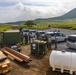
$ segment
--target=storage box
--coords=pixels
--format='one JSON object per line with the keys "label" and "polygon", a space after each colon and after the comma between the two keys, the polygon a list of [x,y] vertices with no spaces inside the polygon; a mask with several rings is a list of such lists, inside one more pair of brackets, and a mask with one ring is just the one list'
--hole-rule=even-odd
{"label": "storage box", "polygon": [[3,32],[3,34],[2,41],[3,39],[2,44],[5,45],[9,45],[7,44],[13,45],[20,42],[21,40],[21,35],[19,30],[9,30],[5,32]]}
{"label": "storage box", "polygon": [[46,54],[47,50],[47,43],[45,41],[35,40],[35,41],[31,43],[31,54]]}

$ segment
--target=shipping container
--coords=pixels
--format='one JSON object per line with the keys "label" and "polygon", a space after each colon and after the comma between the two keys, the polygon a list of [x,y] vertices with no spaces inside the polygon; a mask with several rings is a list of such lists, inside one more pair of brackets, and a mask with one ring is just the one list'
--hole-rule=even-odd
{"label": "shipping container", "polygon": [[21,35],[19,30],[9,30],[2,33],[3,34],[2,37],[2,44],[5,45],[9,45],[7,44],[12,45],[19,43],[20,43],[21,39]]}

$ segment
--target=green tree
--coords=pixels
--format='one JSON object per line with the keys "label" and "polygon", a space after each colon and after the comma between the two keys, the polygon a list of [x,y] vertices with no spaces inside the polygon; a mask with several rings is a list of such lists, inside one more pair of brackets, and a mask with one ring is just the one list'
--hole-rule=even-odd
{"label": "green tree", "polygon": [[36,25],[34,21],[30,20],[27,21],[23,24],[26,25],[30,28],[33,26],[31,25]]}

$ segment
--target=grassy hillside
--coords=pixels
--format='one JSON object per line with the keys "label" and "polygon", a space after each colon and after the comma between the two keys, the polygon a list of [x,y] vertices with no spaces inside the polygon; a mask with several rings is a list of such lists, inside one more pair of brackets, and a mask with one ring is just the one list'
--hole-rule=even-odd
{"label": "grassy hillside", "polygon": [[[58,28],[69,29],[76,30],[76,17],[75,19],[71,19],[57,20],[46,19],[40,20],[34,20],[36,24],[37,25],[33,25],[30,29],[42,30],[50,28]],[[11,29],[11,25],[13,24],[0,24],[0,32],[1,32]],[[23,24],[19,25],[21,27],[27,29],[28,29],[30,28],[22,23]],[[50,27],[47,26],[51,25],[50,26]]]}
{"label": "grassy hillside", "polygon": [[34,21],[38,24],[46,23],[49,24],[76,24],[76,18],[72,19],[65,19],[61,20],[53,19],[38,19]]}
{"label": "grassy hillside", "polygon": [[37,23],[37,26],[40,25],[44,27],[46,26],[47,28],[49,24],[50,26],[50,28],[59,28],[70,29],[75,30],[76,28],[76,18],[72,19],[67,19],[59,20],[53,19],[55,20],[50,19],[46,19],[38,20],[40,19],[34,21]]}

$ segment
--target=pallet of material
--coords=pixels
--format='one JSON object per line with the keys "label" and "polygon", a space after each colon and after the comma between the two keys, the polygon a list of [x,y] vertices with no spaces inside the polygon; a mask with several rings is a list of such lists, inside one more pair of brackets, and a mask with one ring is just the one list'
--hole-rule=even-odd
{"label": "pallet of material", "polygon": [[6,73],[12,69],[12,67],[10,62],[7,58],[3,53],[3,52],[0,51],[0,74],[2,74]]}
{"label": "pallet of material", "polygon": [[31,61],[30,57],[21,53],[14,50],[10,48],[6,47],[5,46],[2,50],[4,53],[12,57],[14,57],[12,58],[20,62],[27,62]]}

